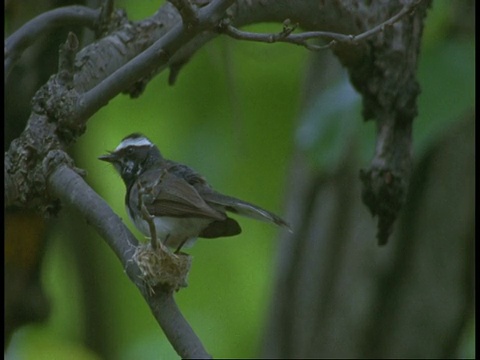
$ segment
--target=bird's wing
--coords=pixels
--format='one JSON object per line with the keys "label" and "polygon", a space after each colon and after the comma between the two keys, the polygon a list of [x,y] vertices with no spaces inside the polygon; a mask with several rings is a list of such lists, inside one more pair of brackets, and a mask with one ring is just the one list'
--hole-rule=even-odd
{"label": "bird's wing", "polygon": [[222,220],[226,219],[226,215],[222,212],[211,207],[204,201],[195,188],[182,178],[161,169],[155,169],[143,174],[140,182],[132,188],[130,198],[138,205],[143,202],[150,215],[161,216],[184,217],[192,217],[209,218],[213,220]]}

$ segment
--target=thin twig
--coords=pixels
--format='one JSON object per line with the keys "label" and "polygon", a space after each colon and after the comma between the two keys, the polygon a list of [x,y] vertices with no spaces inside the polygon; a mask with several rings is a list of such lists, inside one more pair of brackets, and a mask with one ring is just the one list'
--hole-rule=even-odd
{"label": "thin twig", "polygon": [[[416,0],[403,7],[401,11],[384,22],[360,34],[354,35],[343,34],[323,31],[315,31],[305,32],[298,34],[287,33],[285,25],[281,32],[274,34],[255,33],[240,30],[232,25],[228,20],[224,20],[217,29],[219,33],[223,33],[237,40],[242,40],[268,43],[283,42],[303,46],[309,50],[315,51],[327,49],[338,43],[344,43],[355,44],[371,36],[384,30],[386,26],[391,26],[407,14],[412,12],[415,8],[422,0]],[[330,42],[324,45],[314,45],[307,42],[309,40],[324,38],[331,39]]]}

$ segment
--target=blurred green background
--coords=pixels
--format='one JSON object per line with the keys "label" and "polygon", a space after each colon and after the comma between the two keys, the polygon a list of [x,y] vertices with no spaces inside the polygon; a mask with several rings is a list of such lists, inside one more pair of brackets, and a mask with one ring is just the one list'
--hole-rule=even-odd
{"label": "blurred green background", "polygon": [[[280,44],[271,45],[242,42],[220,36],[202,48],[182,70],[174,87],[167,86],[167,71],[149,83],[144,94],[134,101],[124,95],[118,96],[91,118],[86,132],[73,149],[77,166],[88,170],[87,181],[111,206],[138,238],[143,237],[131,225],[124,208],[124,184],[111,167],[97,160],[98,156],[116,147],[123,137],[133,132],[142,132],[157,144],[165,157],[187,164],[203,174],[217,190],[255,203],[282,215],[290,156],[295,145],[308,151],[329,151],[328,147],[305,146],[297,133],[298,119],[309,121],[300,107],[308,51],[299,47]],[[255,357],[259,346],[273,285],[277,238],[280,230],[268,224],[240,218],[243,233],[237,237],[199,241],[188,252],[194,257],[188,287],[176,295],[179,307],[213,357]],[[419,116],[415,124],[415,155],[419,155],[447,124],[458,119],[466,110],[474,108],[474,32],[458,30],[454,2],[437,0],[428,14],[419,70],[422,93],[419,99]],[[6,359],[98,359],[95,354],[82,345],[93,322],[85,320],[84,293],[92,292],[79,281],[85,268],[77,267],[75,248],[66,240],[73,231],[66,219],[73,213],[65,211],[53,222],[52,239],[44,261],[43,283],[52,303],[52,315],[46,324],[27,326],[17,331],[6,354]],[[88,228],[84,241],[90,244],[88,254],[81,254],[88,259],[90,274],[100,286],[94,294],[100,311],[108,322],[102,340],[113,359],[142,359],[177,358],[175,354],[136,288],[131,284],[113,253],[92,230]],[[373,149],[373,124],[361,122],[358,99],[353,107],[338,105],[333,112],[348,117],[347,125],[365,137],[364,150],[367,160]],[[117,6],[125,8],[131,20],[140,20],[156,11],[159,3],[151,1],[135,2],[125,0],[117,2]],[[280,25],[259,25],[248,28],[254,31],[279,31]],[[465,357],[474,356],[473,336],[465,342]],[[323,107],[317,107],[315,116],[319,118],[331,116]],[[330,164],[318,163],[319,168]],[[89,227],[82,220],[80,226]]]}

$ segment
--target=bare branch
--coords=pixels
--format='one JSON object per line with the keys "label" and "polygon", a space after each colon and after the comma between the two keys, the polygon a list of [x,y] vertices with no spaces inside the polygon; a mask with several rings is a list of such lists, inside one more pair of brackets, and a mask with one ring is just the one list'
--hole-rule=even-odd
{"label": "bare branch", "polygon": [[307,32],[299,34],[287,34],[283,31],[275,34],[263,34],[244,31],[238,29],[231,25],[221,25],[219,28],[219,32],[223,33],[235,39],[240,40],[269,43],[283,42],[303,46],[310,50],[317,50],[326,49],[332,46],[336,42],[333,40],[328,44],[323,46],[313,45],[308,43],[307,40],[325,37],[344,36],[344,35],[326,32]]}
{"label": "bare branch", "polygon": [[[397,14],[380,24],[358,35],[349,35],[324,31],[315,31],[305,32],[298,34],[291,34],[296,26],[292,28],[288,27],[284,21],[284,28],[281,32],[274,34],[265,34],[249,32],[240,30],[233,26],[228,19],[224,20],[217,28],[219,33],[223,33],[235,39],[240,40],[268,43],[283,42],[303,46],[309,50],[315,51],[327,49],[338,43],[355,44],[368,38],[384,30],[386,26],[391,26],[407,14],[415,10],[415,7],[423,0],[416,0],[405,6]],[[314,45],[307,42],[308,40],[317,39],[331,39],[326,45]],[[291,21],[287,19],[286,22]]]}
{"label": "bare branch", "polygon": [[[84,85],[78,85],[78,74],[75,74],[75,85],[73,89],[63,85],[61,81],[57,81],[58,75],[51,78],[37,93],[32,101],[34,110],[29,120],[29,124],[21,137],[11,144],[9,151],[5,153],[5,182],[8,186],[4,190],[7,206],[15,204],[33,206],[44,203],[43,207],[48,206],[46,194],[42,189],[42,182],[37,179],[43,179],[42,168],[38,162],[31,162],[29,158],[43,159],[49,151],[60,149],[72,142],[85,131],[85,125],[89,117],[97,111],[116,95],[144,77],[148,77],[159,68],[165,68],[169,61],[169,54],[173,54],[190,40],[205,29],[215,27],[234,0],[214,0],[208,5],[198,10],[200,21],[195,31],[186,31],[182,23],[177,23],[148,49],[114,72],[92,89],[82,94],[81,90]],[[92,79],[97,78],[82,67],[83,71],[90,74]],[[126,29],[132,29],[131,25],[127,24]],[[82,52],[77,57],[86,55]],[[93,46],[93,51],[97,48]]]}
{"label": "bare branch", "polygon": [[[105,240],[119,259],[128,276],[141,292],[157,321],[165,333],[171,344],[182,358],[211,358],[194,332],[179,310],[173,298],[173,293],[170,288],[164,288],[157,286],[153,294],[143,280],[143,274],[133,259],[138,243],[134,236],[125,226],[122,221],[110,208],[105,201],[96,194],[75,171],[66,166],[60,165],[54,169],[48,180],[48,188],[50,192],[64,203],[69,205],[81,213],[86,219]],[[57,152],[57,157],[65,157],[65,153]],[[54,156],[51,161],[55,161]]]}
{"label": "bare branch", "polygon": [[38,39],[38,37],[44,33],[57,27],[68,25],[68,26],[77,25],[85,26],[94,29],[100,16],[100,9],[92,9],[82,6],[69,6],[52,10],[44,13],[29,21],[5,40],[4,53],[4,67],[5,81],[14,65],[19,59],[25,49]]}
{"label": "bare branch", "polygon": [[172,55],[176,53],[180,48],[193,38],[200,32],[208,28],[213,28],[216,24],[224,16],[225,12],[234,2],[234,0],[214,0],[207,6],[198,10],[198,21],[194,30],[187,31],[185,25],[181,23],[177,24],[162,37],[146,50],[109,76],[95,87],[84,94],[80,98],[78,111],[76,111],[76,119],[81,119],[85,121],[115,96],[126,89],[130,85],[140,78],[147,76],[151,73],[167,66]]}

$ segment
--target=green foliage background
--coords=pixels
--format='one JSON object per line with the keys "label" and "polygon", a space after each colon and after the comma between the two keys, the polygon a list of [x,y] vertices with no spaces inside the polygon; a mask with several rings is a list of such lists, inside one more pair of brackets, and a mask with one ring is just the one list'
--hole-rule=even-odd
{"label": "green foliage background", "polygon": [[[251,201],[280,214],[287,189],[286,177],[293,148],[301,139],[296,132],[296,119],[308,122],[307,110],[299,109],[308,52],[304,48],[279,44],[270,45],[241,42],[221,37],[211,42],[195,55],[180,73],[175,86],[167,86],[167,73],[163,73],[148,84],[145,93],[134,101],[121,94],[89,120],[87,130],[74,149],[78,166],[88,171],[87,181],[113,208],[137,236],[142,237],[130,224],[124,209],[124,185],[112,168],[95,158],[114,148],[123,137],[133,132],[143,132],[158,145],[165,157],[190,165],[205,176],[217,190]],[[273,285],[278,229],[268,224],[241,218],[243,233],[237,237],[211,240],[200,240],[189,252],[194,258],[188,287],[175,295],[180,308],[213,357],[255,357],[259,347]],[[460,39],[451,37],[451,16],[454,2],[436,1],[428,15],[419,71],[422,92],[419,102],[419,115],[415,125],[415,153],[420,154],[434,137],[468,109],[474,108],[474,33]],[[81,288],[72,250],[64,241],[70,230],[64,227],[53,230],[53,240],[45,258],[43,280],[53,304],[52,316],[46,324],[25,327],[16,333],[6,355],[7,359],[94,359],[99,358],[81,344],[86,334],[85,309],[81,301]],[[114,254],[93,231],[88,231],[88,241],[95,242],[95,251],[90,255],[102,289],[100,302],[107,303],[105,317],[109,322],[105,341],[113,359],[142,359],[177,358],[135,287],[130,283]],[[358,130],[366,137],[364,151],[371,154],[373,124],[361,124],[359,107],[342,107],[341,100],[336,111],[351,119],[343,125]],[[126,8],[131,19],[138,20],[153,13],[159,4],[149,1],[139,3],[125,0],[116,5]],[[278,31],[278,26],[260,25],[252,28],[257,31]],[[319,122],[329,115],[320,107],[314,111]],[[319,140],[311,151],[329,152],[328,148],[322,147]],[[471,341],[466,343],[465,356],[470,356],[474,346]],[[319,167],[332,165],[319,162]],[[329,153],[333,159],[342,159]]]}

